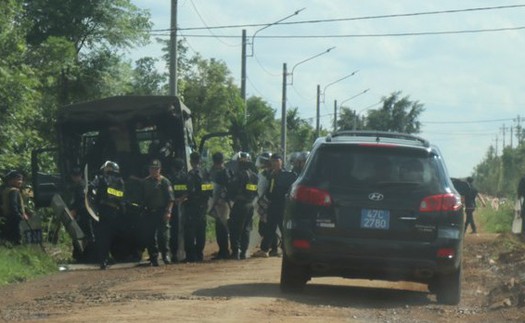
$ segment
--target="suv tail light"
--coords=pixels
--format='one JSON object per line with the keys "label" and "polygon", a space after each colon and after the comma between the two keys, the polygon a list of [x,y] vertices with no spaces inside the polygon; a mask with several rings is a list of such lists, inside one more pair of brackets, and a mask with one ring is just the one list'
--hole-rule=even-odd
{"label": "suv tail light", "polygon": [[290,195],[291,199],[295,201],[307,204],[318,206],[329,207],[332,203],[332,199],[328,191],[321,189],[312,187],[308,187],[303,185],[298,184],[293,186]]}
{"label": "suv tail light", "polygon": [[450,193],[446,193],[448,194],[443,194],[428,196],[421,201],[419,211],[422,212],[450,211],[455,211],[459,210],[462,206],[461,199],[457,195]]}

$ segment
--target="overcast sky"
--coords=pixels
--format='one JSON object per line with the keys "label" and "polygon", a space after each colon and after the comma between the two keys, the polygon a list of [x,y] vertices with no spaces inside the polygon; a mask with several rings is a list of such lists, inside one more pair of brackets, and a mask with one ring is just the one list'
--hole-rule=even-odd
{"label": "overcast sky", "polygon": [[[433,1],[403,0],[377,0],[361,1],[339,0],[257,0],[178,0],[178,15],[179,37],[184,37],[191,51],[205,58],[215,58],[225,62],[240,87],[241,51],[241,31],[245,28],[251,44],[247,51],[255,54],[247,59],[247,96],[260,96],[273,107],[280,119],[282,92],[282,65],[287,62],[289,73],[295,65],[292,85],[288,86],[287,108],[298,107],[301,118],[309,118],[315,128],[317,84],[325,93],[321,107],[321,122],[324,128],[332,129],[334,99],[364,115],[367,108],[377,108],[381,98],[397,91],[423,104],[425,109],[420,118],[423,124],[420,135],[439,146],[444,156],[451,176],[462,177],[472,174],[474,167],[483,159],[490,145],[497,147],[500,154],[504,141],[506,146],[511,144],[510,128],[516,126],[518,115],[525,119],[524,65],[525,39],[525,1],[480,0],[476,1],[437,0]],[[138,7],[150,10],[155,30],[168,29],[170,24],[171,0],[132,0]],[[310,23],[273,25],[257,32],[260,26],[250,26],[221,29],[183,30],[194,27],[212,27],[230,25],[270,24],[291,15],[301,8],[305,10],[283,22],[311,21]],[[161,58],[160,46],[153,44],[133,51],[132,57],[150,56]],[[334,50],[304,63],[297,64],[334,46]],[[277,38],[271,36],[321,36],[314,38]],[[515,7],[486,10],[464,10],[504,6]],[[449,34],[429,34],[427,33],[475,31]],[[354,71],[359,71],[354,75],[332,85]],[[446,13],[408,15],[407,14],[438,12]],[[320,20],[338,20],[331,22],[312,23]],[[346,100],[366,90],[371,90],[352,99]],[[223,39],[223,34],[235,37]],[[353,37],[336,37],[347,34]]]}

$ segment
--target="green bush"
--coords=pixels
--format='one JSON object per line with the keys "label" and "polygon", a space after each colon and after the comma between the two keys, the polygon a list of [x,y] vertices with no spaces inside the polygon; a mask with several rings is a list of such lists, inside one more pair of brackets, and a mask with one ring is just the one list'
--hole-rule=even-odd
{"label": "green bush", "polygon": [[507,200],[506,203],[500,205],[498,210],[495,210],[489,207],[480,208],[476,209],[477,216],[485,232],[497,233],[510,232],[512,227],[512,223],[514,218],[514,204]]}
{"label": "green bush", "polygon": [[54,260],[37,245],[27,245],[14,247],[7,245],[0,245],[0,285],[3,285],[11,283],[25,281],[32,278],[48,274],[58,270],[57,266]]}

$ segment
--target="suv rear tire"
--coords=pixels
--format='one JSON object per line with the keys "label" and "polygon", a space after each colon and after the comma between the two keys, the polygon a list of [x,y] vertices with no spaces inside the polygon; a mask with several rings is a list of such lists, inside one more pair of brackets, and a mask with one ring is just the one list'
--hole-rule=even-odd
{"label": "suv rear tire", "polygon": [[459,304],[461,297],[461,287],[462,271],[460,266],[456,271],[450,274],[444,275],[437,278],[437,285],[435,286],[436,298],[438,303],[448,305],[455,305]]}
{"label": "suv rear tire", "polygon": [[282,263],[280,283],[280,288],[282,292],[287,293],[293,293],[302,292],[306,284],[309,279],[308,267],[304,265],[299,265],[292,262],[288,259],[288,257],[284,254],[282,259]]}

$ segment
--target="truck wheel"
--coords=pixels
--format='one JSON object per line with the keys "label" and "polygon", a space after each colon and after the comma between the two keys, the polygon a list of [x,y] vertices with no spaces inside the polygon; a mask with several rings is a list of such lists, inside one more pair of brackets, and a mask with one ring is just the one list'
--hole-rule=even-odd
{"label": "truck wheel", "polygon": [[441,304],[450,305],[455,305],[459,304],[461,296],[461,287],[462,271],[460,266],[454,273],[440,276],[435,287],[437,302]]}
{"label": "truck wheel", "polygon": [[280,288],[282,292],[287,293],[293,293],[302,292],[307,282],[310,278],[307,266],[301,265],[296,264],[290,261],[286,255],[284,254],[282,259],[282,263],[280,283]]}

